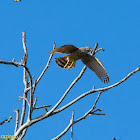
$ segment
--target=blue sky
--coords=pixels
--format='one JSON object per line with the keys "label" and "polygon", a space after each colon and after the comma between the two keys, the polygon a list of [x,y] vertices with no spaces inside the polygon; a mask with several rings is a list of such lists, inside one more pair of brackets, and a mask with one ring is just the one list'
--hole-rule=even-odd
{"label": "blue sky", "polygon": [[[76,84],[63,102],[60,107],[66,104],[73,99],[85,92],[91,90],[94,85],[95,88],[104,87],[113,84],[126,76],[130,72],[140,66],[140,43],[139,39],[140,35],[140,1],[136,0],[108,0],[104,1],[92,0],[58,0],[49,1],[44,0],[40,1],[28,0],[23,0],[20,2],[14,2],[14,0],[4,0],[0,2],[0,44],[1,48],[0,55],[0,60],[12,60],[14,57],[16,61],[20,61],[23,56],[22,39],[21,31],[26,31],[26,42],[28,49],[29,58],[28,59],[28,66],[31,73],[37,79],[45,66],[49,56],[48,52],[52,50],[53,44],[55,41],[57,47],[66,44],[72,44],[78,47],[91,46],[93,49],[96,42],[99,42],[99,47],[103,47],[105,51],[104,52],[100,51],[96,56],[102,62],[109,74],[110,78],[110,84],[103,84],[92,71],[91,72],[88,68],[81,80]],[[140,128],[140,113],[139,109],[140,103],[140,93],[139,89],[140,85],[140,73],[138,72],[122,84],[121,85],[103,93],[96,107],[102,109],[106,116],[90,116],[86,119],[74,125],[74,140],[96,139],[97,140],[111,140],[113,136],[122,140],[139,140],[140,136],[139,132]],[[19,108],[21,112],[22,101],[18,102],[18,96],[22,96],[24,90],[24,86],[22,80],[23,68],[5,65],[0,65],[0,85],[1,99],[0,118],[1,122],[5,117],[13,116],[12,122],[2,125],[1,128],[0,135],[13,134],[15,122],[15,114],[12,110]],[[54,59],[56,57],[63,56],[60,54],[55,54],[52,60],[49,68],[38,85],[35,94],[38,98],[37,106],[50,104],[54,105],[58,101],[70,84],[77,76],[84,65],[81,61],[78,61],[75,68],[69,70],[61,69],[55,64]],[[26,140],[33,139],[38,140],[44,138],[48,140],[58,135],[68,125],[71,118],[72,110],[75,110],[75,119],[76,119],[83,115],[87,110],[91,108],[97,96],[97,93],[86,97],[63,112],[52,117],[35,124],[29,128],[25,137]],[[42,110],[34,112],[33,118],[42,114],[46,111]],[[70,139],[70,131],[66,135],[61,138],[63,140]]]}

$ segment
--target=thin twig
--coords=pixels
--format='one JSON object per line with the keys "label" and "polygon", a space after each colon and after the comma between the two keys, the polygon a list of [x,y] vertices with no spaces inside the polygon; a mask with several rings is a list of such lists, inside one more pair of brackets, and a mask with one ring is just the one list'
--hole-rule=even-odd
{"label": "thin twig", "polygon": [[0,63],[3,64],[13,65],[17,67],[19,66],[23,66],[23,64],[18,62],[12,61],[10,61],[0,60]]}
{"label": "thin twig", "polygon": [[9,119],[5,119],[4,121],[0,122],[0,125],[3,125],[5,123],[10,122],[10,121],[12,118],[12,116],[10,116]]}
{"label": "thin twig", "polygon": [[[30,104],[28,116],[28,120],[31,120],[31,116],[33,109],[33,97],[35,89],[35,88],[37,84],[40,80],[44,74],[45,72],[48,68],[50,63],[53,56],[54,55],[50,55],[50,57],[48,61],[46,66],[43,71],[39,77],[35,82],[33,86],[34,89],[32,91],[32,79],[33,78],[29,77],[30,81]],[[55,47],[55,42],[53,48],[54,50]]]}
{"label": "thin twig", "polygon": [[[73,140],[73,125],[71,127],[71,140]],[[72,125],[74,120],[74,114],[73,116],[71,120]],[[73,109],[73,115],[74,113],[74,111]]]}
{"label": "thin twig", "polygon": [[26,38],[25,33],[25,31],[23,31],[22,34],[22,40],[24,52],[25,55],[27,55],[27,50],[26,43],[24,42],[26,42],[25,38],[26,40],[25,36]]}
{"label": "thin twig", "polygon": [[95,110],[89,113],[91,114],[88,115],[106,115],[104,114],[100,114],[98,113],[98,114],[94,112],[100,111],[99,112],[104,111],[101,109],[97,109]]}
{"label": "thin twig", "polygon": [[37,101],[37,97],[35,97],[35,101],[34,102],[33,107],[35,107]]}
{"label": "thin twig", "polygon": [[106,114],[94,113],[91,115],[104,115]]}
{"label": "thin twig", "polygon": [[57,140],[63,136],[71,127],[73,124],[74,115],[74,111],[73,109],[72,116],[72,117],[69,124],[64,131],[54,138],[51,140]]}
{"label": "thin twig", "polygon": [[35,79],[33,87],[33,93],[34,93],[36,88],[37,82],[37,80]]}
{"label": "thin twig", "polygon": [[94,48],[91,54],[91,55],[95,55],[97,47],[98,47],[98,43],[96,43]]}
{"label": "thin twig", "polygon": [[86,115],[84,115],[80,118],[75,121],[74,120],[74,124],[84,119],[94,110],[97,103],[101,95],[102,91],[100,91],[96,99],[94,104],[90,110],[86,113],[84,114]]}
{"label": "thin twig", "polygon": [[30,103],[28,115],[28,120],[31,120],[31,117],[33,109],[33,95],[34,95],[32,87],[32,77],[29,71],[26,70],[29,77],[30,85],[31,89],[30,90]]}
{"label": "thin twig", "polygon": [[102,50],[103,51],[105,50],[102,48],[100,48],[96,50],[95,53],[95,55],[98,51]]}
{"label": "thin twig", "polygon": [[15,134],[18,128],[19,120],[19,109],[15,110],[17,109],[14,109],[14,112],[16,112],[16,119],[15,132],[14,132]]}
{"label": "thin twig", "polygon": [[27,98],[20,96],[19,95],[19,100],[18,101],[20,101],[22,99],[24,99],[28,104],[30,107],[30,104]]}
{"label": "thin twig", "polygon": [[48,110],[45,106],[44,108],[47,113],[48,111]]}
{"label": "thin twig", "polygon": [[[64,131],[60,133],[57,137],[56,137],[51,140],[57,140],[63,136],[73,125],[74,124],[84,119],[89,115],[91,111],[93,111],[97,103],[102,92],[99,92],[99,93],[96,100],[95,101],[95,102],[91,109],[86,113],[84,114],[86,115],[84,115],[80,118],[75,121],[73,121],[74,115],[73,116],[70,122],[70,123]],[[72,138],[72,137],[71,136],[71,138]]]}
{"label": "thin twig", "polygon": [[[44,74],[45,72],[48,68],[50,63],[53,56],[53,54],[51,54],[47,63],[44,69],[38,79],[37,78],[37,83],[38,83]],[[53,49],[55,49],[55,44],[54,42]]]}
{"label": "thin twig", "polygon": [[46,107],[49,107],[53,105],[43,105],[45,106],[35,107],[34,108],[34,109],[38,109]]}

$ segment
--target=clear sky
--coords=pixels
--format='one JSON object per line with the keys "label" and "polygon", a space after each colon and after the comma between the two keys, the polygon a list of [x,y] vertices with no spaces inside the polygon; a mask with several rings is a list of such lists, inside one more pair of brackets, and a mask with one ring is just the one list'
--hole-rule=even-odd
{"label": "clear sky", "polygon": [[[140,66],[140,0],[134,0],[68,0],[23,0],[20,2],[14,2],[14,0],[0,0],[0,60],[7,60],[11,61],[14,57],[16,61],[20,61],[23,56],[22,39],[21,31],[26,31],[26,42],[28,49],[29,58],[28,59],[28,66],[31,73],[37,79],[45,66],[49,56],[48,52],[52,50],[53,44],[55,41],[57,47],[66,44],[72,44],[78,47],[91,46],[93,49],[96,42],[99,42],[99,47],[103,47],[105,51],[104,52],[100,51],[96,56],[101,61],[108,72],[110,77],[110,84],[103,84],[92,71],[91,72],[88,68],[81,80],[76,84],[63,102],[60,107],[66,104],[73,99],[85,92],[91,90],[94,85],[96,88],[108,86],[122,79],[130,72]],[[84,120],[74,125],[74,140],[111,140],[113,136],[122,140],[140,140],[140,108],[139,110],[140,102],[140,72],[138,72],[122,84],[103,93],[96,107],[102,109],[106,116],[89,116]],[[4,120],[6,117],[13,116],[12,122],[0,126],[0,135],[13,135],[15,123],[15,114],[12,110],[19,108],[21,112],[22,101],[17,101],[19,96],[23,96],[24,87],[22,79],[23,69],[20,67],[17,68],[13,66],[4,65],[0,65],[0,90],[1,96],[0,107],[0,121]],[[70,84],[77,76],[84,65],[81,61],[76,62],[76,67],[69,70],[59,68],[54,61],[55,57],[63,56],[60,54],[55,54],[52,60],[49,68],[40,82],[37,87],[35,94],[38,97],[37,106],[50,104],[54,105],[58,101]],[[42,139],[49,140],[58,135],[68,125],[71,118],[72,110],[75,110],[75,119],[80,117],[91,108],[98,94],[97,93],[88,96],[61,113],[37,123],[29,128],[24,139],[27,140],[38,140]],[[44,109],[34,112],[33,118],[45,113]],[[66,135],[61,138],[63,140],[70,140],[70,130]]]}

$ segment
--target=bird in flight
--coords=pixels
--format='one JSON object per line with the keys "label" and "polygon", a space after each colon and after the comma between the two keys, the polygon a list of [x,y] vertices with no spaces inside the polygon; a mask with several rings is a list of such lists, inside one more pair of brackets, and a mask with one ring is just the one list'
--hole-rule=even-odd
{"label": "bird in flight", "polygon": [[66,68],[69,69],[73,67],[75,67],[76,61],[80,59],[81,59],[82,62],[98,76],[98,78],[99,78],[103,81],[107,83],[108,83],[109,79],[109,76],[107,72],[100,61],[95,57],[88,54],[88,52],[92,52],[92,48],[88,47],[86,47],[78,48],[73,45],[69,44],[71,45],[64,45],[53,50],[49,52],[51,53],[49,54],[58,53],[56,52],[60,53],[69,54],[67,55],[62,57],[56,58],[55,59],[56,64],[60,67],[62,68]]}

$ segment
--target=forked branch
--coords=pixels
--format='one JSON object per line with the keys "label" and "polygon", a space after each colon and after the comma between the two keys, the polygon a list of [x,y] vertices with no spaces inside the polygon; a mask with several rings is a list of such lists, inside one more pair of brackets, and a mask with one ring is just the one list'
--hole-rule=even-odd
{"label": "forked branch", "polygon": [[[65,130],[60,133],[59,135],[52,139],[53,140],[57,140],[63,136],[74,124],[84,119],[94,110],[97,103],[102,92],[99,92],[99,93],[96,100],[95,101],[94,105],[92,107],[89,111],[84,114],[86,115],[84,115],[75,121],[73,121],[74,113],[73,114],[72,118],[69,125],[67,126]],[[73,112],[74,112],[74,111],[73,110]]]}
{"label": "forked branch", "polygon": [[59,109],[55,110],[51,115],[58,113],[64,110],[70,106],[75,103],[79,100],[90,94],[101,91],[105,91],[119,85],[120,84],[125,81],[134,74],[139,71],[140,71],[140,67],[138,67],[138,68],[128,74],[128,75],[118,82],[110,86],[102,88],[94,89],[93,89],[89,91],[84,93],[75,99],[64,106]]}

